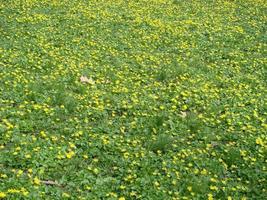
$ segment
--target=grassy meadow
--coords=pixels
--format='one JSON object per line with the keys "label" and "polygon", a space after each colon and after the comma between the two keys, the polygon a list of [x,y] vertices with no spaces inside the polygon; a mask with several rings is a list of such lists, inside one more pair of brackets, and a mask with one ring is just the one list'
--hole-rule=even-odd
{"label": "grassy meadow", "polygon": [[63,199],[104,200],[203,200],[244,200],[257,199],[262,200],[267,198],[267,47],[267,2],[263,0],[46,0],[0,0],[0,199],[15,200]]}

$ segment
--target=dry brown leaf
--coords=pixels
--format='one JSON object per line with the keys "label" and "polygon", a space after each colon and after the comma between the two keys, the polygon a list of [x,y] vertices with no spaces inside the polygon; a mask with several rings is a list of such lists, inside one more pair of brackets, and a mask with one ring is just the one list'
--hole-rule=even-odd
{"label": "dry brown leaf", "polygon": [[95,85],[95,81],[91,78],[89,78],[85,76],[81,76],[80,79],[81,82],[84,83],[88,83],[93,85],[94,83]]}
{"label": "dry brown leaf", "polygon": [[180,114],[181,117],[184,118],[187,116],[187,112],[185,112],[181,111]]}

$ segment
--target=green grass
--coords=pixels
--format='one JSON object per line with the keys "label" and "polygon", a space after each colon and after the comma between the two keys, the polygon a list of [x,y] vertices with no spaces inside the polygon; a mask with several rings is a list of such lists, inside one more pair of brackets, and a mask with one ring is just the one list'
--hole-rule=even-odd
{"label": "green grass", "polygon": [[[183,1],[179,0],[117,0],[67,1],[47,0],[43,1],[31,0],[26,1],[0,0],[0,199],[105,199],[116,200],[145,199],[149,200],[202,199],[266,199],[267,156],[266,54],[266,13],[267,5],[265,0],[214,0]],[[81,81],[81,76],[88,77],[86,81]]]}

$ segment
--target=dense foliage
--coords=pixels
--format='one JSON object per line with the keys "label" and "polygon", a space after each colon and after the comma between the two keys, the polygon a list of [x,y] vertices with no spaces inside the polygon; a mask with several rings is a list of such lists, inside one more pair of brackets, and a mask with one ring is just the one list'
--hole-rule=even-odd
{"label": "dense foliage", "polygon": [[266,55],[267,4],[265,0],[76,0],[69,1],[62,0],[0,0],[0,198],[11,199],[108,199],[120,200],[137,199],[165,200],[172,199],[266,199],[267,155]]}

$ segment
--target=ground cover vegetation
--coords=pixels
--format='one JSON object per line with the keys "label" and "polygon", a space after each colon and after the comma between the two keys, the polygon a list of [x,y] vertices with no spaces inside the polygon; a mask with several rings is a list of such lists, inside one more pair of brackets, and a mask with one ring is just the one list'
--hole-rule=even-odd
{"label": "ground cover vegetation", "polygon": [[112,199],[117,200],[140,199],[163,200],[174,199],[266,199],[266,157],[267,153],[266,92],[266,13],[267,3],[263,0],[88,0],[42,0],[0,0],[0,198],[9,199]]}

